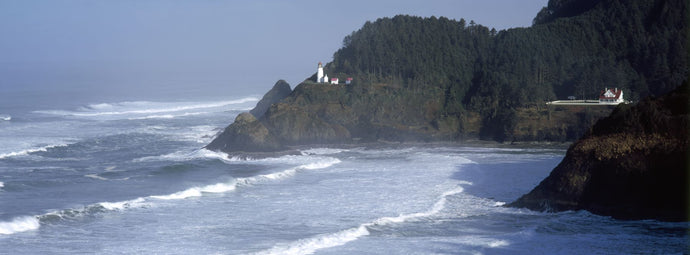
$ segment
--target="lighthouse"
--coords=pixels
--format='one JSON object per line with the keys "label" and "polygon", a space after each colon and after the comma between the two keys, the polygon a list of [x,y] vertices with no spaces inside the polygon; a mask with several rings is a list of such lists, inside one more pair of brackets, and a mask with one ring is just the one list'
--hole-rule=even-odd
{"label": "lighthouse", "polygon": [[324,74],[323,67],[321,62],[318,63],[317,75],[316,82],[319,83],[325,82],[324,79]]}

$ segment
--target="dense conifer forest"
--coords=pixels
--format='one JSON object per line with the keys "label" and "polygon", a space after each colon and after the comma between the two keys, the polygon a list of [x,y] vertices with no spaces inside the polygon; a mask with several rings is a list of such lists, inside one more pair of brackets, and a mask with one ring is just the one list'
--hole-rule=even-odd
{"label": "dense conifer forest", "polygon": [[684,0],[552,0],[536,16],[531,27],[497,31],[471,21],[432,17],[426,18],[402,15],[368,22],[359,30],[344,38],[343,47],[334,54],[334,60],[326,66],[328,72],[338,76],[354,76],[357,80],[355,91],[365,91],[375,84],[382,84],[394,88],[404,88],[410,93],[433,95],[440,94],[442,102],[436,118],[456,117],[465,121],[468,112],[480,113],[482,125],[481,135],[486,138],[500,140],[512,139],[510,132],[517,124],[517,110],[531,107],[540,108],[547,101],[574,96],[579,99],[596,99],[604,87],[617,87],[625,90],[625,99],[636,102],[648,96],[660,95],[675,89],[687,77],[689,64],[688,2]]}

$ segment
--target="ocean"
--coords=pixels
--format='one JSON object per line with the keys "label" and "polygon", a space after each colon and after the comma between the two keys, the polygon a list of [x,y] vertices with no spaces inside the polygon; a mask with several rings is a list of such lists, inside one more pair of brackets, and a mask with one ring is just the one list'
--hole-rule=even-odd
{"label": "ocean", "polygon": [[113,254],[540,254],[682,254],[688,252],[688,223],[668,223],[651,220],[621,221],[580,211],[550,213],[503,207],[537,185],[563,158],[565,149],[446,145],[409,145],[401,144],[322,147],[304,147],[299,154],[267,158],[234,158],[202,148],[239,113],[251,109],[260,97],[255,95],[175,99],[139,97],[133,100],[115,97],[100,101],[56,99],[44,94],[40,101],[26,101],[22,95],[4,95],[0,104],[0,254],[65,254],[80,253]]}

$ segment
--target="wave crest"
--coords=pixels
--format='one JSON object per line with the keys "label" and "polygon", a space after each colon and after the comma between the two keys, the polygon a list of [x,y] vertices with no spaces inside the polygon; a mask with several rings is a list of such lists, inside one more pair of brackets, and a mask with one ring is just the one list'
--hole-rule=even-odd
{"label": "wave crest", "polygon": [[[226,111],[228,106],[235,105],[240,105],[259,100],[255,97],[247,97],[235,100],[208,102],[160,102],[140,101],[128,102],[91,104],[71,111],[67,110],[50,110],[34,111],[38,113],[52,115],[90,118],[91,117],[101,117],[117,119],[142,119],[171,118],[209,113],[209,112]],[[239,106],[239,109],[246,109],[246,106]],[[186,111],[196,111],[194,112],[184,112]]]}
{"label": "wave crest", "polygon": [[461,187],[456,187],[454,189],[444,192],[429,210],[423,212],[408,214],[402,214],[396,217],[381,217],[371,222],[362,224],[356,227],[340,231],[335,233],[318,235],[310,238],[301,239],[289,244],[279,244],[268,250],[259,252],[256,254],[312,254],[318,250],[328,248],[339,246],[358,239],[363,236],[370,235],[369,228],[376,226],[390,225],[390,224],[406,222],[408,221],[432,216],[442,211],[445,207],[447,197],[460,193],[465,190]]}
{"label": "wave crest", "polygon": [[66,144],[59,144],[55,145],[52,145],[44,146],[36,148],[32,148],[18,151],[1,154],[0,155],[0,159],[2,159],[21,156],[25,156],[33,153],[40,152],[45,152],[51,149],[60,147],[64,147],[69,146]]}
{"label": "wave crest", "polygon": [[6,235],[38,229],[40,226],[39,220],[35,217],[29,216],[24,216],[18,217],[10,221],[4,222],[0,222],[0,234]]}

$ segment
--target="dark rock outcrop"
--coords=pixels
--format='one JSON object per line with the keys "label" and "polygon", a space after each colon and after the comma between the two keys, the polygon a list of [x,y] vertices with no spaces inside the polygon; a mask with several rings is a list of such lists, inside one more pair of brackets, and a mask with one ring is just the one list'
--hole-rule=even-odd
{"label": "dark rock outcrop", "polygon": [[634,106],[620,106],[608,117],[597,122],[587,134],[571,146],[562,162],[533,190],[508,206],[523,207],[535,210],[558,211],[584,209],[596,214],[605,215],[621,219],[655,219],[671,221],[688,221],[688,195],[690,191],[688,184],[688,169],[689,165],[688,140],[690,129],[690,104],[688,87],[687,83],[669,94],[653,99],[646,99]]}
{"label": "dark rock outcrop", "polygon": [[257,119],[262,117],[269,108],[272,105],[280,101],[289,96],[292,91],[289,84],[283,80],[278,80],[271,90],[268,91],[257,104],[254,109],[249,112],[257,118]]}
{"label": "dark rock outcrop", "polygon": [[218,150],[229,153],[246,152],[270,152],[284,149],[276,137],[272,135],[267,128],[250,113],[241,113],[236,118],[234,122],[230,125],[205,148],[212,150]]}

